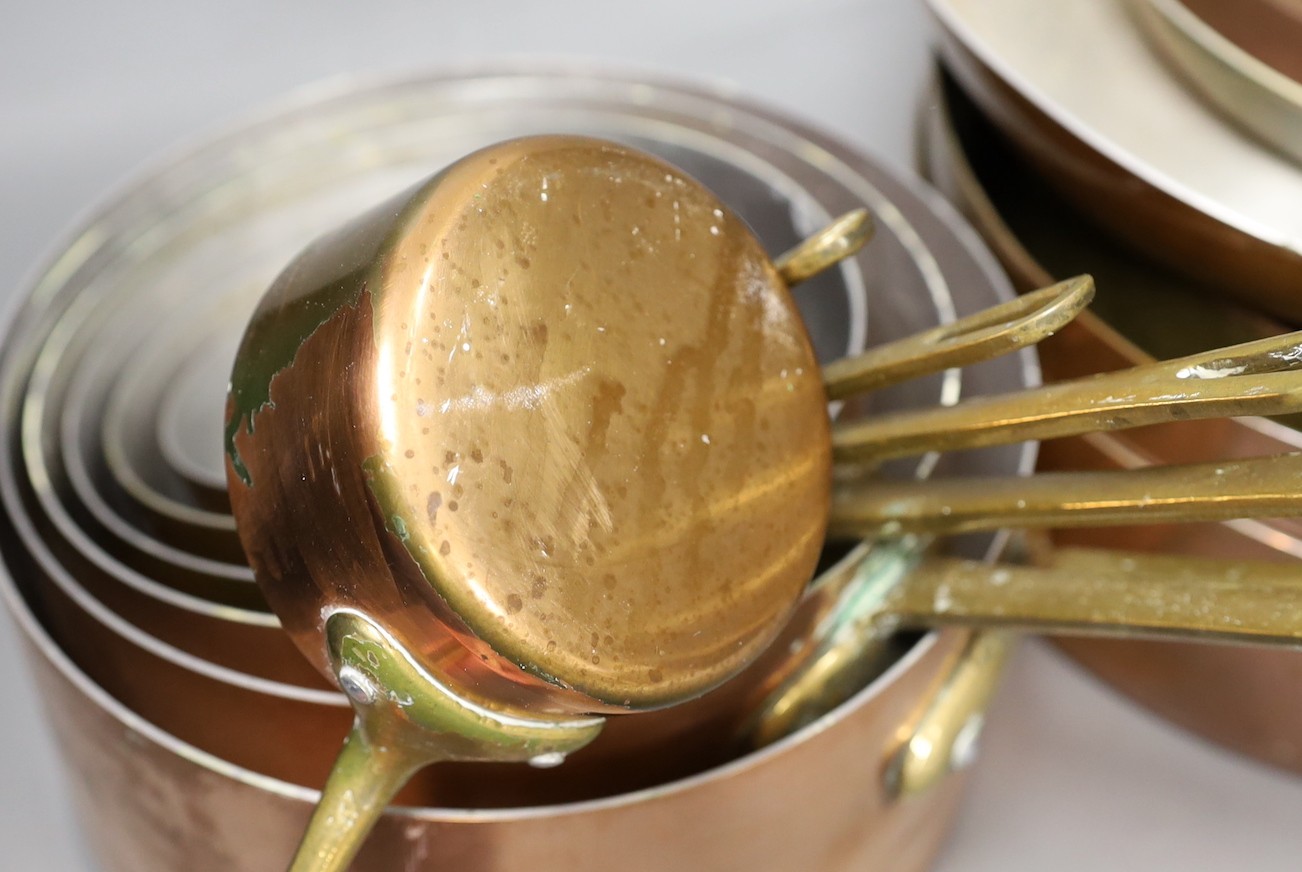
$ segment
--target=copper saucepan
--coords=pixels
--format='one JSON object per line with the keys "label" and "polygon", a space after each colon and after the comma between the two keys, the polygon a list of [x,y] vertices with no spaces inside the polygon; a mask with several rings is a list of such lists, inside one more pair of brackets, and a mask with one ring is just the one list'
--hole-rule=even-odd
{"label": "copper saucepan", "polygon": [[[873,250],[801,292],[805,318],[829,358],[951,320],[997,302],[1003,288],[984,257],[913,190],[837,144],[761,110],[688,89],[575,74],[504,73],[410,81],[299,106],[211,143],[144,181],[99,212],[38,285],[35,301],[18,315],[5,348],[2,397],[11,428],[0,452],[6,563],[17,584],[9,599],[26,632],[66,752],[83,789],[81,809],[107,869],[211,868],[273,866],[287,857],[307,814],[311,787],[319,784],[349,719],[341,697],[322,689],[257,602],[216,603],[240,587],[243,569],[212,546],[222,510],[201,455],[174,418],[185,384],[203,384],[222,343],[185,342],[215,305],[229,305],[234,324],[282,263],[315,233],[452,157],[514,133],[563,128],[627,140],[680,164],[721,193],[778,252],[838,212],[866,204],[880,215]],[[413,784],[405,798],[419,806],[390,814],[360,865],[381,870],[426,857],[478,862],[478,868],[574,865],[567,846],[590,843],[592,868],[647,862],[650,868],[857,868],[892,857],[897,868],[922,868],[933,853],[956,795],[957,779],[904,804],[890,800],[883,765],[960,658],[965,632],[927,634],[883,677],[812,731],[731,763],[727,692],[676,712],[615,724],[603,741],[557,770],[439,771]],[[1027,355],[1020,355],[876,395],[843,414],[952,402],[963,394],[1019,387],[1036,375]],[[939,471],[1025,471],[1032,449],[1018,445],[946,459]],[[97,330],[119,324],[107,312],[135,319],[140,355],[106,355]],[[158,445],[163,458],[201,458],[160,472],[129,451],[134,438]],[[933,473],[938,457],[890,464],[885,474],[908,477]],[[974,537],[959,545],[969,555],[993,554],[999,538]],[[429,803],[470,808],[536,804],[512,811],[434,811]],[[167,376],[146,375],[129,357],[173,369]],[[733,120],[725,132],[715,126],[721,104]],[[146,797],[136,805],[103,800],[133,793]],[[220,427],[220,397],[212,398],[212,426]],[[211,267],[238,260],[234,274]]]}

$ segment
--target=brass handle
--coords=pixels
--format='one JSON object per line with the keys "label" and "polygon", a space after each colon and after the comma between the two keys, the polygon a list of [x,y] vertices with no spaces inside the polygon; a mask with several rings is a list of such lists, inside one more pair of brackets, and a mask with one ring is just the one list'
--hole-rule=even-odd
{"label": "brass handle", "polygon": [[327,620],[327,646],[337,681],[356,712],[354,723],[334,764],[311,821],[290,866],[288,872],[344,872],[367,834],[394,795],[416,771],[435,762],[451,760],[500,761],[529,761],[537,765],[554,765],[595,739],[605,723],[601,718],[525,717],[499,712],[425,671],[387,631],[360,614],[341,609]]}
{"label": "brass handle", "polygon": [[1224,520],[1242,517],[1278,517],[1302,515],[1302,453],[1272,457],[1116,471],[1044,473],[1024,478],[981,477],[915,482],[869,482],[846,484],[835,491],[828,535],[858,538],[886,532],[954,533],[1010,527],[1027,528]]}
{"label": "brass handle", "polygon": [[[1302,573],[1296,565],[1070,549],[1057,551],[1048,567],[1027,567],[920,556],[928,538],[909,537],[862,546],[822,576],[811,590],[825,610],[818,625],[818,643],[799,653],[780,684],[761,704],[747,726],[747,740],[756,746],[770,743],[831,710],[873,678],[888,661],[882,657],[886,640],[900,628],[956,625],[1051,634],[1186,639],[1302,647]],[[957,724],[927,728],[956,735]]]}
{"label": "brass handle", "polygon": [[876,462],[894,457],[1076,435],[1086,432],[1121,429],[1185,419],[1249,415],[1275,415],[1302,411],[1302,382],[1295,373],[1302,365],[1302,331],[1191,356],[1051,385],[1031,391],[969,400],[954,406],[901,412],[836,427],[833,432],[834,458],[840,462]]}
{"label": "brass handle", "polygon": [[990,359],[1039,342],[1061,329],[1087,307],[1094,294],[1094,282],[1089,276],[1079,276],[1025,295],[959,320],[831,363],[824,367],[824,382],[830,399],[840,399],[859,393],[883,388],[917,377]]}
{"label": "brass handle", "polygon": [[881,607],[880,616],[894,626],[970,625],[1015,628],[1034,633],[1182,639],[1302,647],[1302,570],[1294,563],[1219,560],[1181,556],[1134,554],[1088,549],[1061,549],[1048,567],[993,566],[970,561],[936,558],[921,562],[905,583],[894,588]]}
{"label": "brass handle", "polygon": [[871,238],[876,229],[867,210],[857,209],[843,215],[775,260],[774,266],[788,287],[792,287],[813,277],[859,251]]}

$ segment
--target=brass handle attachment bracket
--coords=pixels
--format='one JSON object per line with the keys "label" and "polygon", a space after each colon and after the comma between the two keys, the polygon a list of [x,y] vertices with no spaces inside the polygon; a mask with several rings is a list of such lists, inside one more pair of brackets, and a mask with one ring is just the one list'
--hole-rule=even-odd
{"label": "brass handle attachment bracket", "polygon": [[371,828],[399,788],[419,769],[436,762],[458,760],[529,763],[541,767],[551,767],[595,739],[605,722],[600,718],[550,718],[532,713],[523,715],[483,706],[427,672],[395,638],[364,615],[341,609],[326,619],[326,643],[336,677],[357,716],[330,775],[306,835],[290,868],[290,872],[343,872],[361,846],[361,837]]}
{"label": "brass handle attachment bracket", "polygon": [[888,756],[883,776],[886,793],[891,800],[900,800],[925,794],[954,772],[964,769],[973,761],[988,707],[999,686],[1006,664],[1018,641],[1017,634],[1003,631],[978,631],[971,634],[946,675],[917,720],[905,733],[896,749]]}

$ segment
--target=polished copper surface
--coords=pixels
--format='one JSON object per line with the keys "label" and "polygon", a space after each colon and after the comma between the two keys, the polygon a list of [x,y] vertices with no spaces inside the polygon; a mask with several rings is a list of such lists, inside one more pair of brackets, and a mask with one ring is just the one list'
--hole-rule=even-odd
{"label": "polished copper surface", "polygon": [[310,249],[284,272],[255,315],[235,367],[229,415],[232,505],[247,552],[268,599],[305,652],[323,668],[320,635],[323,615],[348,606],[377,617],[412,650],[481,691],[489,673],[529,687],[536,706],[565,710],[653,707],[695,696],[733,674],[768,642],[810,576],[821,542],[830,471],[825,403],[815,358],[793,302],[757,240],[718,199],[669,165],[610,143],[542,136],[481,151]]}

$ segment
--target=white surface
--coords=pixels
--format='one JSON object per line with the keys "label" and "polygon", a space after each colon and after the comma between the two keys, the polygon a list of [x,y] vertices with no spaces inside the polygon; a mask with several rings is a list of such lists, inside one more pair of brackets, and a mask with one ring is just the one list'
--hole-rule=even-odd
{"label": "white surface", "polygon": [[[484,0],[476,4],[231,0],[202,9],[168,2],[68,3],[9,0],[0,19],[0,290],[8,307],[19,279],[86,206],[161,149],[257,107],[298,84],[347,72],[389,70],[523,54],[590,57],[684,75],[733,81],[743,92],[796,113],[902,168],[910,162],[914,105],[927,74],[929,27],[917,0],[786,2],[531,3]],[[983,754],[957,830],[938,868],[943,872],[1129,869],[1225,872],[1295,870],[1302,852],[1302,779],[1281,775],[1200,744],[1117,700],[1041,645],[1020,654],[983,742]],[[0,618],[0,681],[8,689],[0,739],[0,869],[83,872],[93,869],[77,837],[62,779],[8,621]]]}

